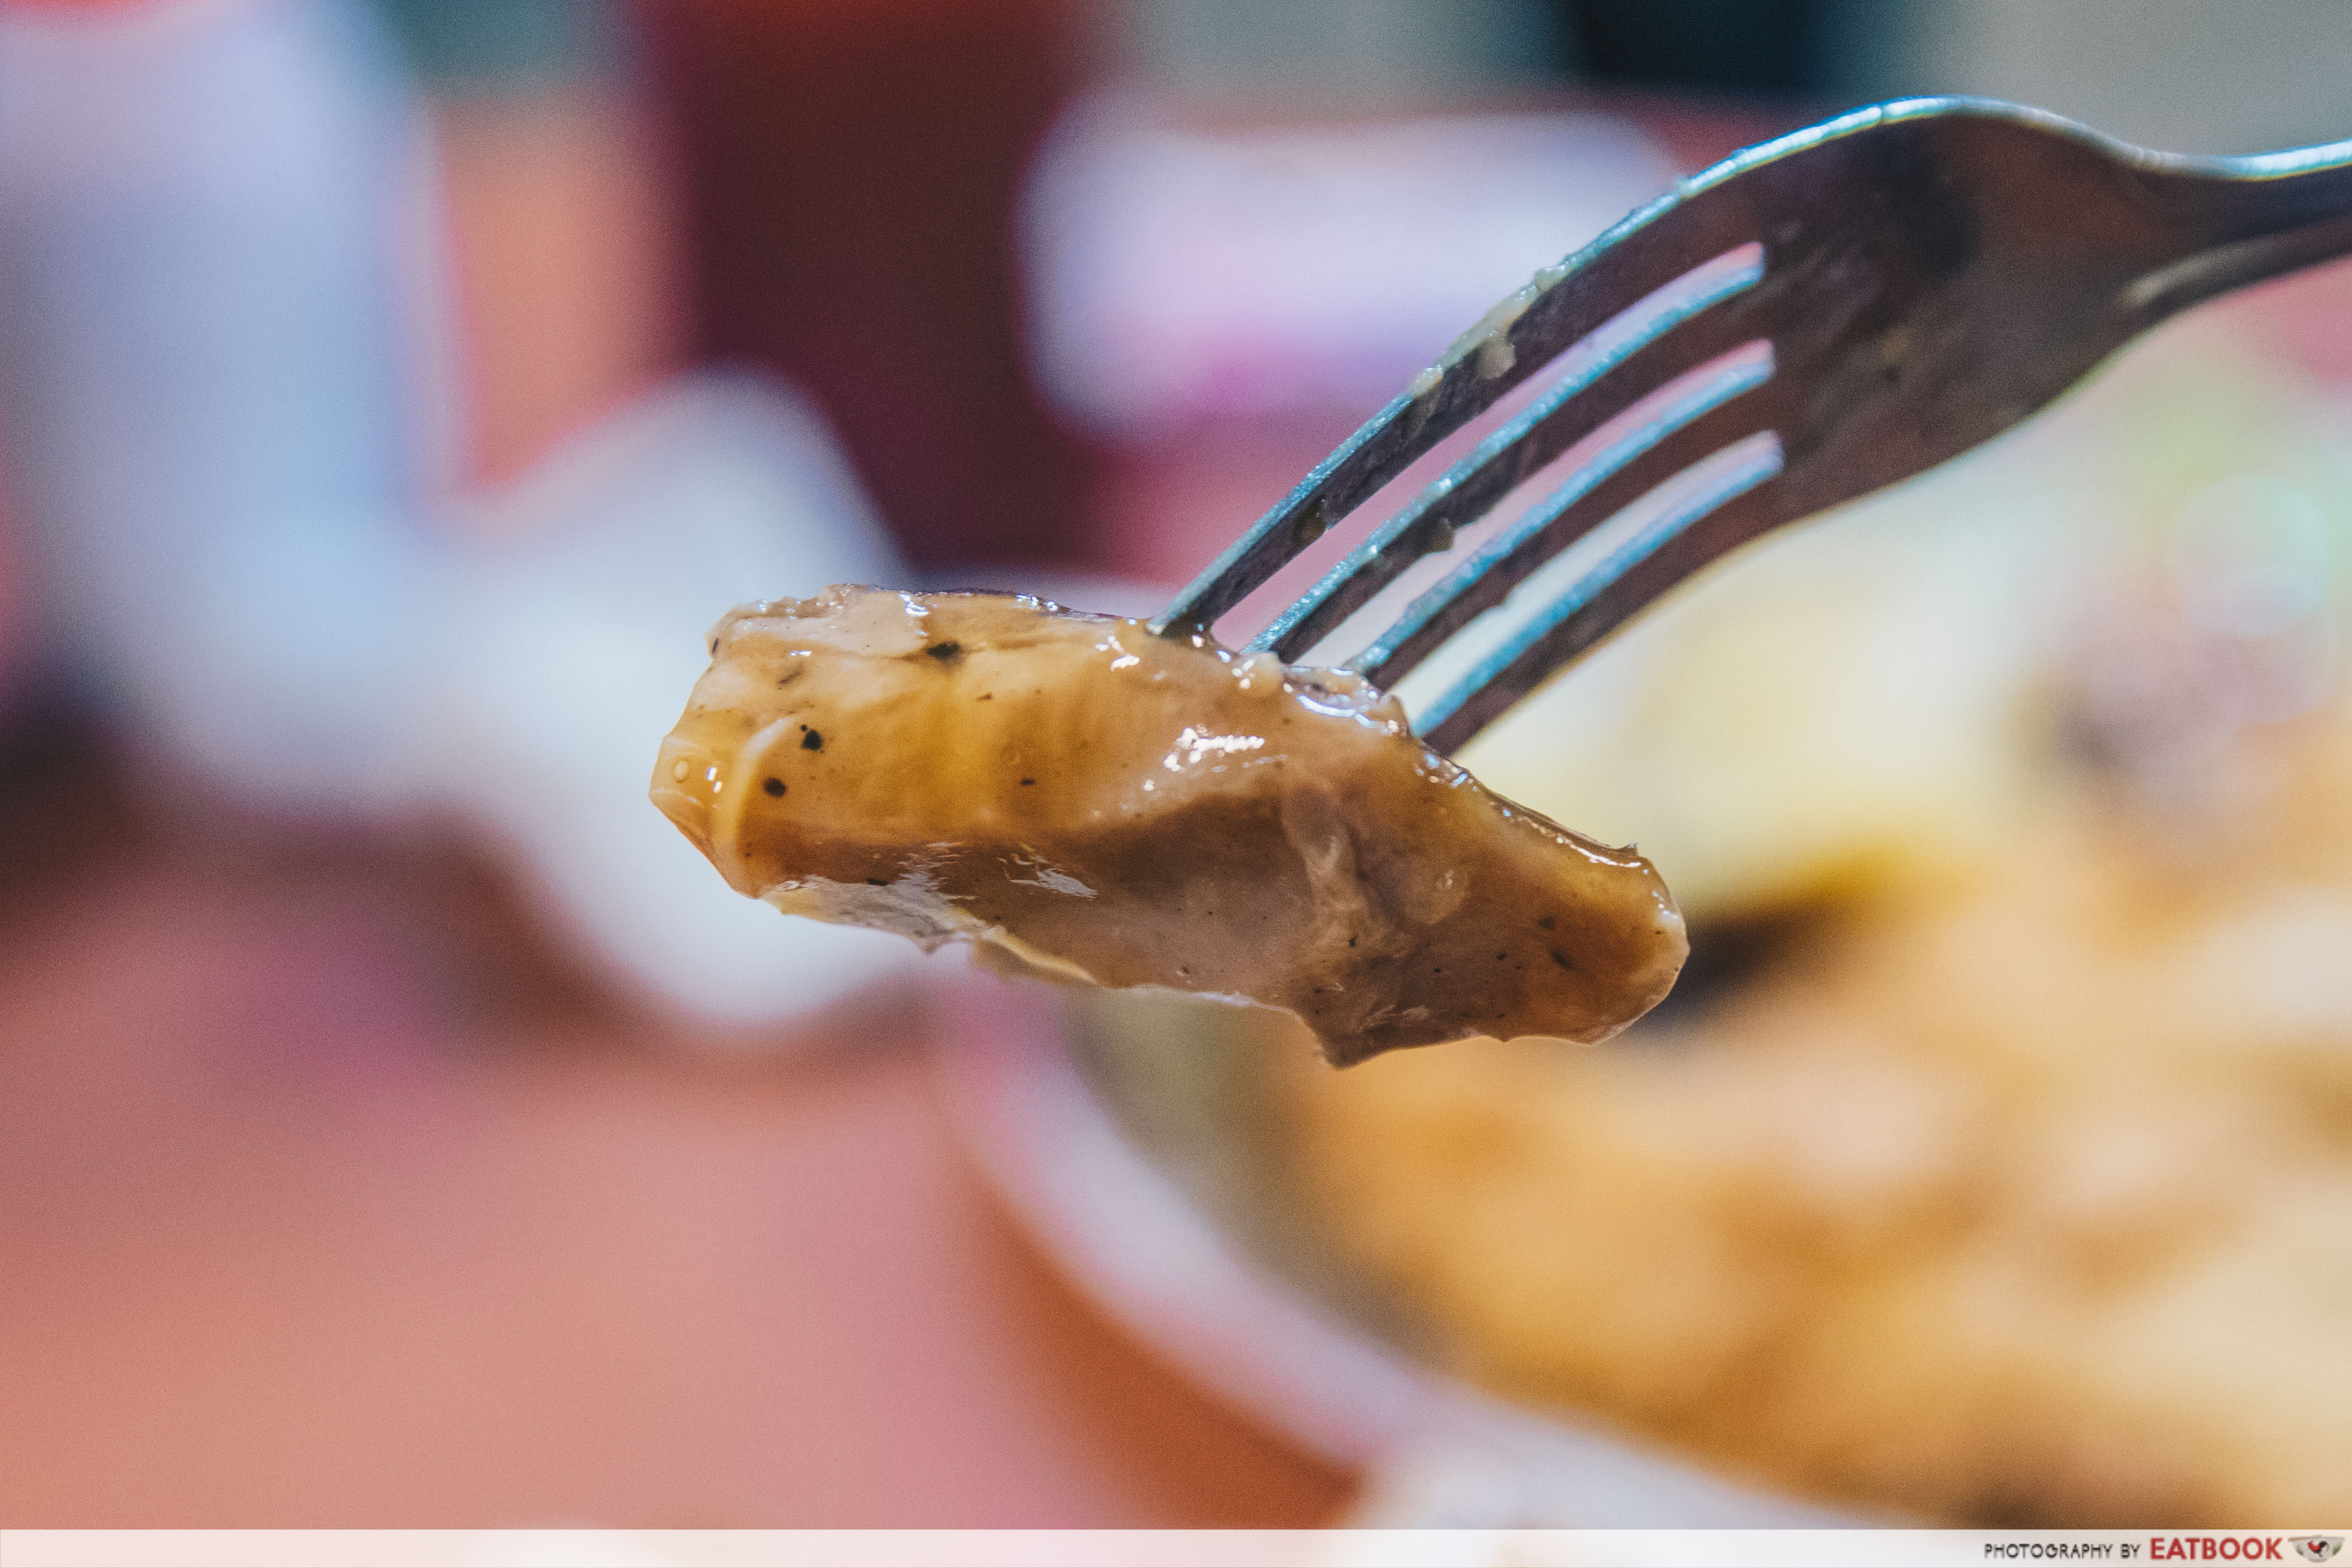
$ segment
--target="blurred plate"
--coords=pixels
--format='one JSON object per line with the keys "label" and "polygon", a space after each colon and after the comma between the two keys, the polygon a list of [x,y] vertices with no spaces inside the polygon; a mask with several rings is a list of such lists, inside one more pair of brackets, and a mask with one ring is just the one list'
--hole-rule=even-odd
{"label": "blurred plate", "polygon": [[1265,1103],[1247,1062],[1270,1035],[1242,1010],[1139,994],[1053,993],[971,971],[940,981],[943,1044],[937,1059],[962,1133],[995,1191],[1087,1297],[1198,1384],[1324,1459],[1366,1472],[1366,1491],[1347,1524],[1618,1528],[1824,1526],[1864,1521],[1741,1486],[1617,1436],[1518,1409],[1417,1363],[1395,1348],[1379,1300],[1360,1291],[1321,1250],[1284,1187]]}

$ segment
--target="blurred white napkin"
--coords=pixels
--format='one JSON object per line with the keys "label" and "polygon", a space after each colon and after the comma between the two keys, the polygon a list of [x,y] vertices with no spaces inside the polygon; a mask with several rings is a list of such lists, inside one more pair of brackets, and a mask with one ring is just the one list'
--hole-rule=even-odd
{"label": "blurred white napkin", "polygon": [[785,1017],[850,993],[919,957],[911,944],[880,933],[808,921],[737,895],[646,798],[653,756],[708,661],[707,628],[730,605],[749,599],[806,595],[835,582],[904,582],[904,571],[818,415],[788,389],[748,377],[705,374],[675,381],[573,437],[490,507],[500,514],[478,532],[501,542],[467,553],[453,574],[449,626],[427,699],[422,766],[432,795],[456,805],[512,853],[551,919],[607,968],[655,996],[716,1022],[750,1025]]}

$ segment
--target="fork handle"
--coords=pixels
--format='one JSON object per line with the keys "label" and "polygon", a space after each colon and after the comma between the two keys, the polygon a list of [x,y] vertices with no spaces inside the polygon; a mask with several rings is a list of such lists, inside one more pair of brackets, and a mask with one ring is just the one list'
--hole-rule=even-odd
{"label": "fork handle", "polygon": [[2220,295],[2352,253],[2352,140],[2297,151],[2238,157],[2197,158],[2140,153],[2135,161],[2153,164],[2150,195],[2169,215],[2182,242],[2179,253],[2127,284],[2116,301],[2138,330]]}

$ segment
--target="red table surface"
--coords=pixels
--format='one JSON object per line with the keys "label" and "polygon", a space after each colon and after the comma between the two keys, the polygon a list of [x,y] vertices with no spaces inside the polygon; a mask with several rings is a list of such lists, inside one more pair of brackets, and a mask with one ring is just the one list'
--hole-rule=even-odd
{"label": "red table surface", "polygon": [[1343,1504],[1347,1481],[1194,1392],[1092,1312],[993,1205],[956,1142],[927,1060],[928,1024],[911,1005],[878,1002],[818,1022],[770,1049],[721,1048],[634,1014],[565,968],[479,865],[457,849],[209,821],[125,805],[104,753],[64,729],[34,726],[0,785],[0,1521],[13,1526],[1131,1526],[1315,1524]]}

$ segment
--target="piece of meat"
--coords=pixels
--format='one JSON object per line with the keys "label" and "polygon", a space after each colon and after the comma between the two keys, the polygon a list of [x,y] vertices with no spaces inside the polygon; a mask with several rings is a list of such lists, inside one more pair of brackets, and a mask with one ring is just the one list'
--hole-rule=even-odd
{"label": "piece of meat", "polygon": [[1641,856],[1595,844],[1497,797],[1411,736],[1396,700],[1346,672],[1285,668],[1270,655],[1242,657],[1204,639],[1162,639],[1141,622],[1066,611],[1030,597],[836,587],[817,597],[740,607],[711,636],[712,663],[658,756],[651,797],[739,890],[796,914],[896,931],[929,946],[961,936],[1014,966],[1112,987],[1158,986],[1256,1002],[1298,1015],[1340,1066],[1387,1049],[1485,1035],[1598,1041],[1627,1025],[1665,994],[1687,951],[1682,921],[1664,885]]}

